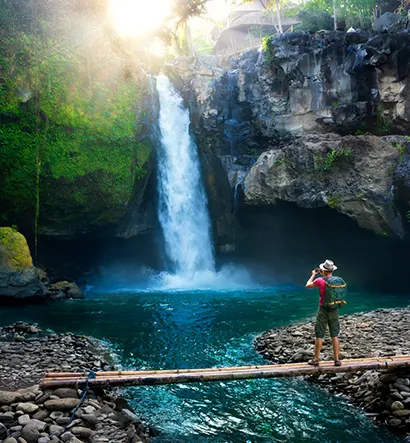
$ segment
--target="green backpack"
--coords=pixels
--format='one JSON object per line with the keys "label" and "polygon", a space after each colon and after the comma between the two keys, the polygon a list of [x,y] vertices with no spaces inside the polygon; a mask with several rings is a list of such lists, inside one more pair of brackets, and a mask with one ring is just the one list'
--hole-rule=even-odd
{"label": "green backpack", "polygon": [[345,301],[346,295],[346,288],[347,284],[341,277],[334,276],[323,279],[326,281],[325,296],[323,306],[330,310],[335,310],[339,308],[344,306],[347,302]]}

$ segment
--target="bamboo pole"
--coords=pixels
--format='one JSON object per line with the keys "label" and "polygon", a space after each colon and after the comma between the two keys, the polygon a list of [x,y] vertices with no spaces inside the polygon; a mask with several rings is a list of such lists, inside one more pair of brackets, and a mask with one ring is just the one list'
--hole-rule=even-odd
{"label": "bamboo pole", "polygon": [[[277,377],[290,377],[304,375],[350,372],[372,369],[376,370],[397,368],[410,366],[410,355],[391,358],[373,358],[344,361],[342,366],[338,367],[334,366],[332,362],[324,362],[316,368],[305,363],[228,368],[217,368],[189,370],[157,371],[128,371],[112,374],[99,375],[94,379],[89,379],[87,383],[91,386],[108,385],[112,386],[127,385],[154,385],[180,383],[214,381],[236,380]],[[69,372],[66,377],[61,377],[59,373],[50,373],[49,375],[59,375],[55,377],[47,376],[41,383],[41,387],[57,387],[82,386],[87,382],[87,377],[83,375],[79,376]]]}
{"label": "bamboo pole", "polygon": [[[192,373],[212,372],[231,371],[236,371],[252,369],[265,369],[274,368],[276,369],[288,367],[294,367],[295,363],[288,363],[284,364],[262,365],[257,365],[233,367],[204,368],[192,369],[183,369],[161,370],[157,369],[153,370],[131,371],[101,371],[95,373],[97,377],[105,377],[131,375],[169,374]],[[362,362],[368,363],[373,362],[387,362],[403,360],[410,360],[410,356],[383,357],[373,357],[353,359],[347,359],[343,360],[343,365]],[[56,372],[45,373],[45,378],[62,378],[87,377],[90,372],[64,372],[60,373]],[[322,361],[320,366],[333,365],[333,362]],[[301,363],[296,363],[296,365],[306,365],[308,364],[303,362]]]}

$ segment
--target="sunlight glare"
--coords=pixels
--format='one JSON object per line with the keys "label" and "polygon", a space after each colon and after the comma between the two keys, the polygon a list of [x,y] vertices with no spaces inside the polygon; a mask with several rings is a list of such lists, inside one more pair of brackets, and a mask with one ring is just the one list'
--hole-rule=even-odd
{"label": "sunlight glare", "polygon": [[160,27],[170,12],[170,0],[158,0],[154,1],[146,0],[110,0],[110,16],[117,31],[124,35],[133,36],[139,36],[146,35]]}

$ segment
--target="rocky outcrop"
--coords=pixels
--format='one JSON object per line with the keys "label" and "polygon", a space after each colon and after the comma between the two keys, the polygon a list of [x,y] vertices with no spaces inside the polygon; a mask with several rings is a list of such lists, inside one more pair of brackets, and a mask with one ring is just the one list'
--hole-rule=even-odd
{"label": "rocky outcrop", "polygon": [[95,442],[141,443],[149,441],[150,430],[143,425],[126,400],[105,389],[84,389],[84,391],[70,388],[40,388],[39,384],[47,371],[85,372],[115,369],[109,361],[109,350],[97,341],[87,337],[70,334],[58,334],[42,331],[37,325],[20,322],[0,329],[0,352],[2,356],[0,363],[0,442],[10,443],[23,442],[31,443],[68,442],[72,443]]}
{"label": "rocky outcrop", "polygon": [[[321,387],[345,397],[365,410],[368,415],[398,432],[405,435],[410,431],[410,372],[408,368],[396,369],[388,369],[388,357],[393,356],[408,355],[410,351],[409,344],[410,336],[408,328],[410,317],[410,308],[402,309],[381,309],[371,312],[340,317],[341,329],[341,357],[343,366],[343,359],[373,357],[386,357],[387,369],[362,371],[355,373],[315,374],[305,378],[316,383]],[[275,363],[302,362],[312,358],[314,347],[314,322],[305,322],[265,332],[255,340],[255,346],[265,359]],[[333,360],[331,341],[325,337],[321,360]]]}
{"label": "rocky outcrop", "polygon": [[[407,139],[387,140],[384,135],[405,134],[410,130],[410,118],[408,78],[410,35],[406,31],[372,36],[364,32],[339,32],[323,31],[314,35],[298,32],[267,38],[264,51],[250,51],[235,59],[212,57],[194,58],[179,58],[170,63],[169,71],[176,84],[184,94],[191,111],[193,128],[196,133],[200,151],[210,151],[221,159],[232,188],[240,182],[238,171],[247,176],[244,181],[245,203],[255,205],[273,204],[278,200],[294,202],[305,208],[313,208],[327,205],[354,218],[361,226],[383,235],[394,234],[403,237],[408,230],[407,215],[410,210]],[[250,171],[243,163],[246,158],[260,158]],[[341,137],[348,134],[373,134],[378,137]]]}
{"label": "rocky outcrop", "polygon": [[247,176],[244,183],[244,195],[246,204],[274,204],[279,200],[292,202],[303,208],[314,208],[328,206],[355,219],[360,226],[371,230],[381,235],[395,234],[401,237],[405,235],[408,222],[404,210],[400,210],[395,184],[395,175],[399,176],[403,164],[409,157],[407,138],[394,136],[394,140],[388,137],[362,136],[349,136],[343,137],[333,134],[324,135],[308,135],[298,138],[284,148],[271,150],[262,154]]}
{"label": "rocky outcrop", "polygon": [[31,255],[25,238],[23,235],[11,228],[0,228],[0,297],[4,297],[16,299],[41,298],[45,297],[47,291],[41,280],[41,274],[39,270],[33,266]]}

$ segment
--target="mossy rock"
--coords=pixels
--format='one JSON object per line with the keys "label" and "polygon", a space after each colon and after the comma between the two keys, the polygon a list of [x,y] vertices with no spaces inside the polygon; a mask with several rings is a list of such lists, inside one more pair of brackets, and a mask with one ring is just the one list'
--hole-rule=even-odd
{"label": "mossy rock", "polygon": [[0,269],[11,271],[22,271],[25,269],[33,267],[32,257],[26,240],[22,234],[11,228],[7,227],[2,227],[0,230]]}

